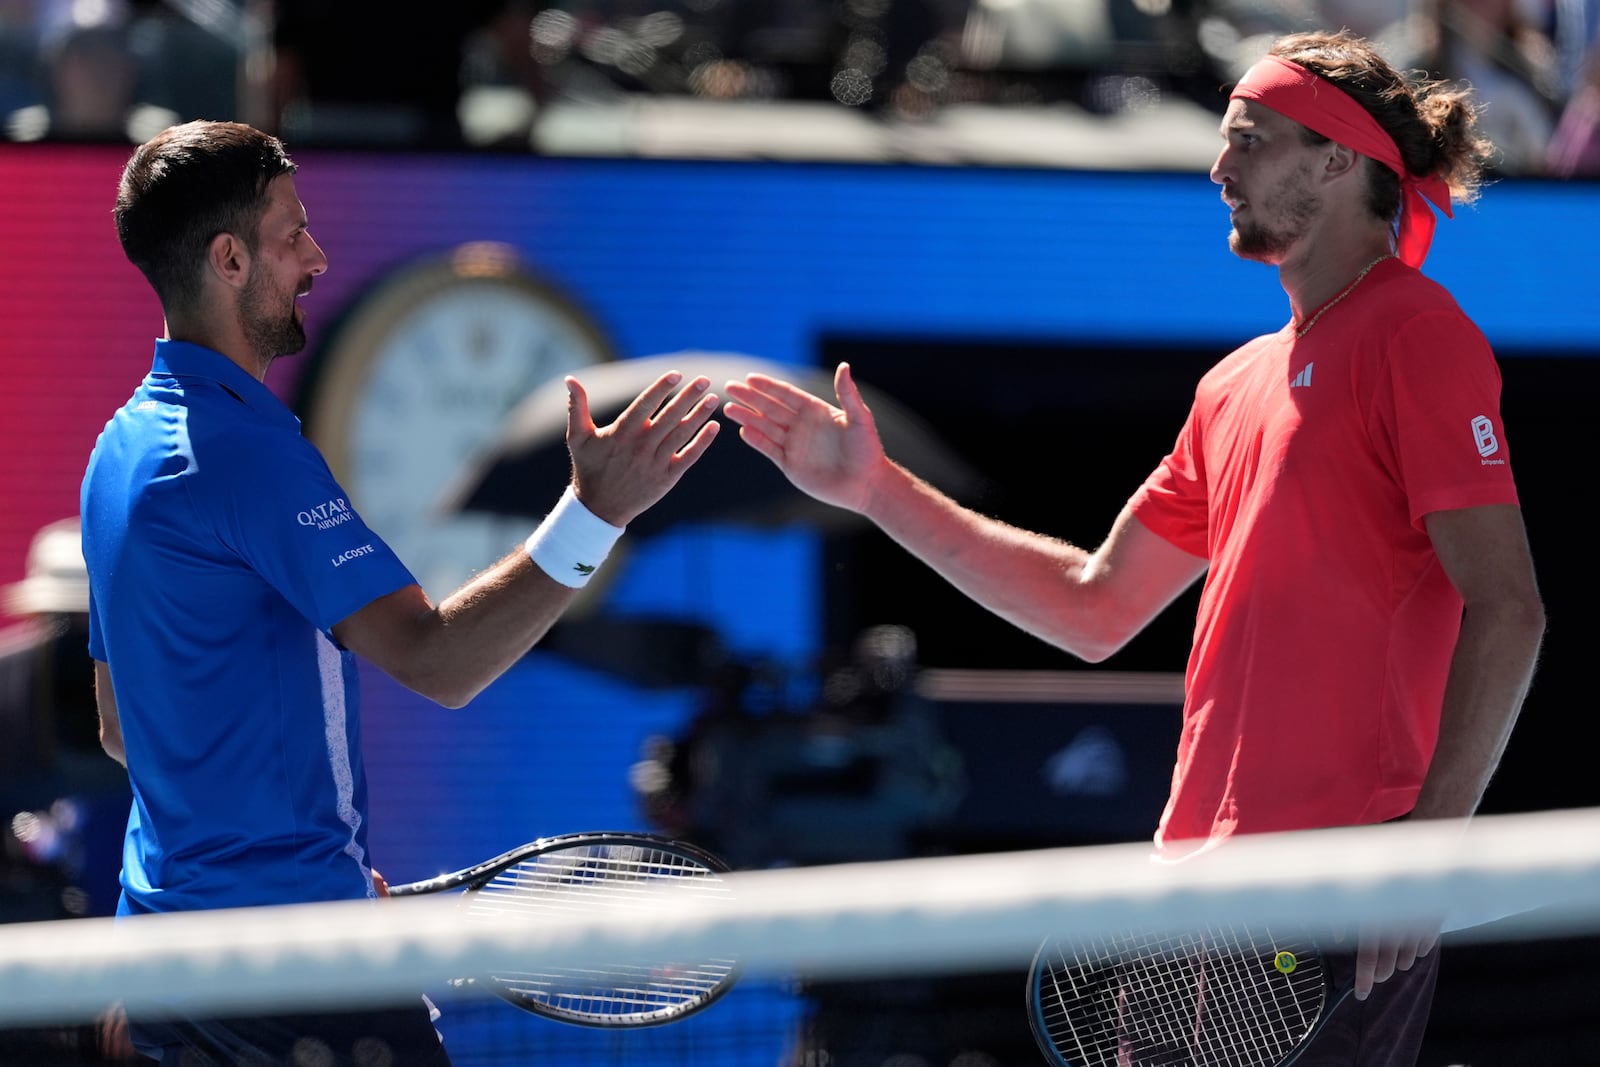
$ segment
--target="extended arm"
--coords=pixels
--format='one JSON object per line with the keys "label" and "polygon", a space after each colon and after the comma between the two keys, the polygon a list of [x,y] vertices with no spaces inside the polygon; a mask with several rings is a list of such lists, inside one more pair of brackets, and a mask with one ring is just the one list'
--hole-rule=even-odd
{"label": "extended arm", "polygon": [[[549,577],[520,548],[476,576],[436,606],[414,585],[377,599],[335,625],[331,631],[342,645],[378,666],[406,686],[448,707],[461,707],[527,652],[547,631],[573,601],[577,591]],[[711,419],[719,400],[701,377],[672,392],[681,378],[673,373],[656,380],[611,426],[595,428],[582,385],[569,377],[568,443],[573,459],[573,487],[584,506],[603,521],[621,528],[664,496],[710,445],[719,427]]]}
{"label": "extended arm", "polygon": [[796,486],[818,499],[860,513],[979,604],[1025,630],[1084,659],[1098,662],[1117,650],[1204,572],[1207,564],[1146,529],[1125,507],[1102,546],[1092,552],[1041,534],[1024,531],[963,507],[885,456],[872,417],[845,364],[834,376],[838,407],[786,383],[758,374],[728,385],[727,415],[741,426],[742,439],[775,463]]}
{"label": "extended arm", "polygon": [[435,606],[416,584],[371,602],[332,628],[339,643],[380,667],[401,684],[450,708],[463,706],[534,646],[568,607],[577,592],[544,574],[520,547]]}
{"label": "extended arm", "polygon": [[964,508],[894,463],[885,460],[862,512],[888,535],[977,603],[1027,632],[1089,662],[1100,662],[1121,648],[1206,570],[1206,561],[1182,551],[1149,530],[1124,506],[1103,543],[1092,552],[1047,535],[1026,531]]}

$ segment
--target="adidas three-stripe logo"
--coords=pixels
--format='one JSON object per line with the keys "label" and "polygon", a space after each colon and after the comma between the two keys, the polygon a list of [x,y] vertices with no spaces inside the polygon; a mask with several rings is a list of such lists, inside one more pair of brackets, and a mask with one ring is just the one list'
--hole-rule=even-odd
{"label": "adidas three-stripe logo", "polygon": [[1307,363],[1300,373],[1290,382],[1290,388],[1303,387],[1310,387],[1312,383],[1312,378],[1314,362]]}

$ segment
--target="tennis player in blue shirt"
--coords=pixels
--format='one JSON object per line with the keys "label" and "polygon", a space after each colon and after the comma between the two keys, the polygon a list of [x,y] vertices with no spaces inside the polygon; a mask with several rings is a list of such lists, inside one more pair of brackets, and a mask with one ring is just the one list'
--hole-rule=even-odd
{"label": "tennis player in blue shirt", "polygon": [[[435,605],[384,541],[366,526],[291,412],[262,382],[272,361],[305,347],[303,297],[328,265],[295,189],[295,165],[275,138],[238,123],[193,122],[168,129],[134,151],[122,175],[114,211],[122,248],[158,293],[167,325],[149,372],[97,439],[81,490],[83,546],[90,577],[90,641],[104,746],[128,768],[134,796],[125,842],[121,915],[374,897],[382,890],[370,864],[355,655],[442,705],[459,708],[526,653],[555,622],[631,520],[663,497],[712,444],[718,400],[704,380],[664,374],[614,424],[596,427],[581,383],[568,379],[572,483],[527,543]],[[133,1020],[132,1036],[139,1051],[164,1063],[288,1062],[295,1042],[320,1041],[332,1063],[353,1063],[358,1042],[382,1041],[395,1064],[448,1064],[421,997],[413,1010],[219,1020]]]}

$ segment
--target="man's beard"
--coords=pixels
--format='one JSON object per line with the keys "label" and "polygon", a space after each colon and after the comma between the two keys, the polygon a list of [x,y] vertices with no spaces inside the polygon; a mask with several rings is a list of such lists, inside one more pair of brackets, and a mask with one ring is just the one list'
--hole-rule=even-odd
{"label": "man's beard", "polygon": [[1286,188],[1274,196],[1272,203],[1281,206],[1281,220],[1277,228],[1247,221],[1236,225],[1229,236],[1229,248],[1240,258],[1269,263],[1280,263],[1297,241],[1308,232],[1321,210],[1321,203],[1298,182],[1295,187]]}
{"label": "man's beard", "polygon": [[1261,226],[1247,225],[1233,229],[1229,236],[1229,248],[1238,258],[1268,263],[1279,263],[1293,244],[1294,236],[1281,230],[1271,230]]}
{"label": "man's beard", "polygon": [[281,303],[282,297],[268,288],[264,274],[253,274],[240,294],[239,309],[241,323],[246,339],[254,353],[261,359],[268,362],[280,356],[297,353],[305,347],[307,339],[303,326],[296,318],[294,299],[288,299],[286,312],[280,315],[274,314],[271,307]]}

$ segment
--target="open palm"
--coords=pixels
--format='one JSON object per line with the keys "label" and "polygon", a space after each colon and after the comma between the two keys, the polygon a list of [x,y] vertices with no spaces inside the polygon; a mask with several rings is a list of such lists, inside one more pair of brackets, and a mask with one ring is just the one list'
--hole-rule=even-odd
{"label": "open palm", "polygon": [[773,462],[797,488],[818,500],[856,512],[865,508],[872,474],[884,460],[883,448],[872,415],[851,377],[848,364],[841,364],[835,372],[834,384],[839,407],[785,381],[756,372],[726,384],[725,415],[741,427],[740,438]]}

